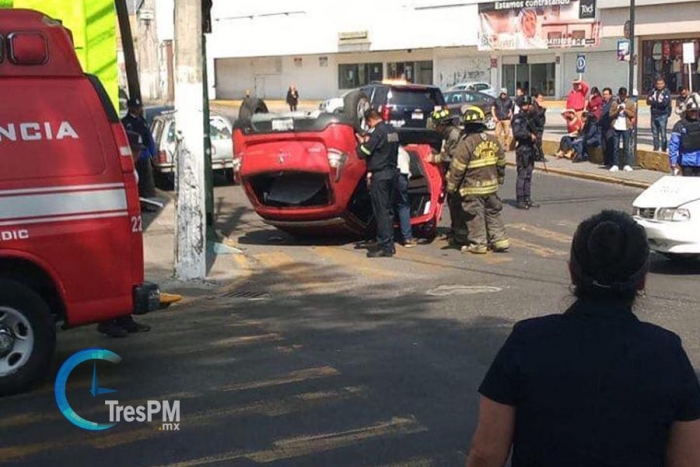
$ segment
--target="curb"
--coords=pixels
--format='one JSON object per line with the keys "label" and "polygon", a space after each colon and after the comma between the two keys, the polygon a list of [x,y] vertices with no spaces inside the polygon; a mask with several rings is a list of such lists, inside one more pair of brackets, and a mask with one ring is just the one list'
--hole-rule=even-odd
{"label": "curb", "polygon": [[[536,166],[534,170],[541,172],[563,176],[607,183],[620,185],[629,187],[645,189],[650,187],[652,183],[628,180],[606,176],[566,170],[554,168],[548,168],[545,172],[544,168]],[[511,162],[507,162],[507,166],[516,167],[516,163]]]}

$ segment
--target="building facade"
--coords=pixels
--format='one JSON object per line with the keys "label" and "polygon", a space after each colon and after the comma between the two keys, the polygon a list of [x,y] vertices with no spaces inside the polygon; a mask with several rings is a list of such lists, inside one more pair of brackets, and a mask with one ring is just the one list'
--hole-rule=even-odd
{"label": "building facade", "polygon": [[[212,12],[213,32],[207,39],[208,67],[211,99],[241,99],[247,91],[267,99],[281,99],[293,82],[305,99],[325,99],[376,80],[391,78],[404,78],[411,82],[437,85],[444,88],[460,82],[485,81],[497,88],[506,87],[512,95],[519,86],[529,92],[540,91],[552,99],[565,96],[577,71],[578,55],[584,53],[586,59],[585,80],[601,88],[627,86],[629,81],[629,61],[619,60],[619,40],[624,38],[625,23],[629,18],[629,0],[536,0],[537,8],[527,8],[529,1],[500,2],[432,0],[357,0],[350,6],[341,7],[335,2],[269,0],[265,2],[215,2]],[[635,87],[645,93],[657,75],[663,75],[673,91],[680,84],[698,84],[697,61],[700,42],[700,21],[693,13],[700,5],[699,0],[637,0],[635,38]],[[683,42],[694,43],[695,59],[689,71],[680,58]],[[526,37],[529,18],[534,28],[546,45]],[[509,13],[497,10],[503,6],[518,8]],[[565,47],[551,46],[560,43]]]}

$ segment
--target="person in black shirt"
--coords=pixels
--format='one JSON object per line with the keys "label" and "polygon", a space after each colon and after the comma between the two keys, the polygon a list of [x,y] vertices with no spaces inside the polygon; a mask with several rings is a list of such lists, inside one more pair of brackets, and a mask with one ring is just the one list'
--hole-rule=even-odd
{"label": "person in black shirt", "polygon": [[394,128],[383,121],[378,111],[374,109],[370,109],[365,112],[365,119],[370,129],[370,136],[356,135],[358,141],[357,154],[362,159],[366,159],[368,169],[367,180],[370,190],[372,205],[377,227],[377,243],[378,249],[367,253],[367,257],[392,257],[395,253],[393,230],[393,203],[395,179],[398,175],[397,164],[399,144],[398,134]]}
{"label": "person in black shirt", "polygon": [[136,169],[139,176],[138,188],[140,197],[147,198],[152,198],[156,196],[154,176],[151,163],[151,159],[156,156],[157,152],[155,142],[149,128],[146,120],[143,115],[143,107],[142,102],[137,98],[128,100],[128,114],[122,118],[122,123],[126,131],[137,133],[141,136],[143,143],[143,147],[135,161]]}
{"label": "person in black shirt", "polygon": [[467,463],[468,467],[484,466],[503,467],[513,446],[512,467],[662,467],[688,467],[700,465],[700,384],[677,335],[660,327],[639,321],[632,312],[635,297],[643,289],[649,265],[649,249],[645,232],[629,215],[616,211],[605,211],[580,223],[572,242],[570,268],[576,302],[564,313],[518,322],[499,352],[479,389],[481,396],[478,424]]}

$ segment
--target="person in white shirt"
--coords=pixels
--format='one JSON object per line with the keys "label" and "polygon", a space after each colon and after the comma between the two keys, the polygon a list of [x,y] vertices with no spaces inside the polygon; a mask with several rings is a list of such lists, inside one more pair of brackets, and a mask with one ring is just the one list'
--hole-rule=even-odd
{"label": "person in white shirt", "polygon": [[398,170],[395,189],[396,197],[395,201],[398,214],[403,243],[401,244],[408,249],[414,247],[418,244],[413,237],[410,219],[410,202],[408,192],[408,187],[410,176],[410,155],[404,148],[400,146],[398,152],[397,166]]}
{"label": "person in white shirt", "polygon": [[620,150],[619,146],[622,144],[622,151],[625,157],[625,163],[623,170],[630,173],[633,169],[634,161],[635,156],[631,147],[631,143],[633,124],[634,119],[636,115],[636,106],[633,100],[628,97],[626,88],[622,87],[618,91],[618,96],[611,106],[609,114],[613,123],[612,126],[614,131],[612,139],[613,148],[613,159],[610,171],[617,172],[621,163]]}

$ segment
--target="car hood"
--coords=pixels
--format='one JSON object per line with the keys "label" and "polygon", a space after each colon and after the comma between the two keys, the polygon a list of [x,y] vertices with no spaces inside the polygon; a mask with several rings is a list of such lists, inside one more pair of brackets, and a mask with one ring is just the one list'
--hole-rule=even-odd
{"label": "car hood", "polygon": [[700,200],[700,177],[683,177],[665,176],[651,186],[635,199],[633,206],[641,208],[674,208],[693,201]]}

